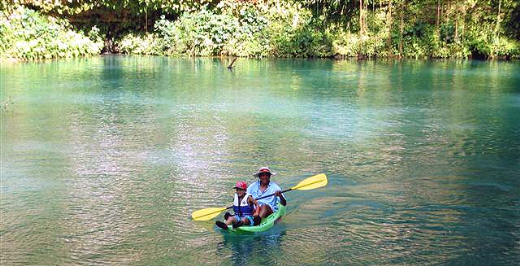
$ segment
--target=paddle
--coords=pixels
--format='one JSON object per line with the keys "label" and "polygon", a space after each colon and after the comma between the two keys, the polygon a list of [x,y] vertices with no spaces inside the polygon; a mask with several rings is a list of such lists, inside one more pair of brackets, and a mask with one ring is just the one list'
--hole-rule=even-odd
{"label": "paddle", "polygon": [[[328,182],[327,178],[325,174],[320,174],[307,178],[296,185],[288,189],[281,191],[281,193],[288,192],[292,190],[310,190],[325,186],[326,186]],[[232,208],[233,206],[228,207],[220,208],[208,208],[199,210],[192,213],[192,219],[199,221],[207,221],[212,219],[220,214],[224,210]],[[275,193],[257,198],[257,200],[273,196]]]}

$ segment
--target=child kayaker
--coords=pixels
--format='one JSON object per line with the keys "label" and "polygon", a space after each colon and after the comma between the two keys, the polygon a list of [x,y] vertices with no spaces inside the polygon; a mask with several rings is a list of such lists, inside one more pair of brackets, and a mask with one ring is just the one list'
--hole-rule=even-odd
{"label": "child kayaker", "polygon": [[234,196],[234,201],[233,205],[234,215],[232,215],[228,212],[225,213],[224,218],[225,222],[220,221],[216,221],[216,225],[221,228],[227,230],[228,226],[232,224],[234,228],[236,228],[245,225],[254,225],[253,214],[259,207],[258,203],[251,195],[246,192],[247,188],[247,183],[240,181],[236,183],[235,188],[236,192]]}

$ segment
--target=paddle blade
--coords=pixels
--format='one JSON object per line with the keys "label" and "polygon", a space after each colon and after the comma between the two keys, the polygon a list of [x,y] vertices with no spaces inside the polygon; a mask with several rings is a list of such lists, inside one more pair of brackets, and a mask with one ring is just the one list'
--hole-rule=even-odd
{"label": "paddle blade", "polygon": [[308,190],[315,189],[321,187],[326,186],[328,182],[327,178],[325,174],[320,174],[308,178],[302,181],[295,186],[290,189],[295,190]]}
{"label": "paddle blade", "polygon": [[226,208],[207,208],[205,209],[199,210],[192,213],[192,218],[193,220],[202,221],[207,221],[212,219],[219,215],[222,211],[226,210]]}

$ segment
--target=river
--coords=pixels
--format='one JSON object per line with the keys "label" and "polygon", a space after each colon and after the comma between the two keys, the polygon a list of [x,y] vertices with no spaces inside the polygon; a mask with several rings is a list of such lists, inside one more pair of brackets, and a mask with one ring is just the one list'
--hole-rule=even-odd
{"label": "river", "polygon": [[[228,70],[229,59],[185,59],[161,57],[102,56],[90,58],[28,63],[0,63],[0,101],[4,102],[0,115],[1,174],[0,227],[2,265],[436,265],[512,265],[520,262],[520,66],[519,62],[473,61],[374,61],[279,59],[238,59],[233,70]],[[232,201],[234,183],[241,180],[251,183],[256,180],[253,175],[260,166],[269,166],[278,174],[271,179],[286,189],[313,175],[325,173],[330,181],[327,187],[312,190],[287,192],[288,214],[272,230],[251,237],[223,234],[210,222],[191,221],[190,214],[197,209],[229,206]]]}

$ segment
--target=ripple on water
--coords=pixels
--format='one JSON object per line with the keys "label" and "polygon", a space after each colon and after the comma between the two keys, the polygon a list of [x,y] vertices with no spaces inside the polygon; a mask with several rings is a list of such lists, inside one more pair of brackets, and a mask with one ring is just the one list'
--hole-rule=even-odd
{"label": "ripple on water", "polygon": [[[0,90],[14,99],[9,111],[1,114],[2,175],[0,208],[1,216],[2,259],[7,264],[51,265],[55,264],[116,265],[138,264],[155,265],[388,265],[425,264],[514,265],[519,259],[519,145],[518,65],[499,62],[408,62],[308,60],[242,60],[232,72],[225,68],[226,59],[179,59],[152,57],[107,56],[80,60],[70,60],[1,66],[5,84]],[[215,230],[214,221],[196,222],[189,217],[193,211],[204,208],[229,206],[232,201],[234,183],[239,180],[254,182],[253,171],[267,164],[280,174],[272,178],[285,189],[312,175],[326,172],[330,182],[326,188],[288,193],[288,214],[278,226],[264,234],[244,237],[224,235]]]}

